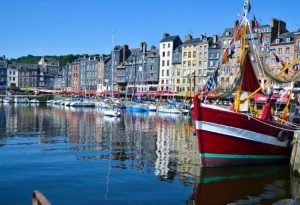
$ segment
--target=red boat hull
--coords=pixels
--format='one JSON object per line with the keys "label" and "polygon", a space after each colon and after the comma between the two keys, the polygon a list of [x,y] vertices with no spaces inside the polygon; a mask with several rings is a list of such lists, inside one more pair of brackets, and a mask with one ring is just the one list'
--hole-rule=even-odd
{"label": "red boat hull", "polygon": [[293,136],[293,129],[271,121],[262,120],[242,113],[233,112],[229,110],[217,108],[217,107],[206,105],[199,105],[194,111],[194,116],[196,124],[196,131],[198,139],[198,145],[202,166],[207,167],[235,166],[261,164],[278,163],[287,162],[289,159],[291,151],[290,143]]}

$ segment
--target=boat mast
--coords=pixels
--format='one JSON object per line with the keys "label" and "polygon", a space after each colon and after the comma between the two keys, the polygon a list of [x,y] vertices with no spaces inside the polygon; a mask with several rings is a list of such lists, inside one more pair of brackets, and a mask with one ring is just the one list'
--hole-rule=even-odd
{"label": "boat mast", "polygon": [[[247,29],[249,22],[248,18],[247,17],[250,10],[250,4],[249,0],[244,0],[243,8],[243,12],[240,21],[239,26],[240,27],[236,29],[241,29],[241,51],[238,61],[240,62],[238,62],[240,66],[241,67],[245,59],[247,52],[248,47],[249,47],[247,43]],[[241,101],[240,103],[241,93],[242,81],[241,81],[236,92],[235,103],[235,111],[239,112]]]}
{"label": "boat mast", "polygon": [[111,62],[111,73],[112,71],[111,78],[111,96],[113,99],[113,86],[114,72],[114,35],[112,35],[112,47]]}

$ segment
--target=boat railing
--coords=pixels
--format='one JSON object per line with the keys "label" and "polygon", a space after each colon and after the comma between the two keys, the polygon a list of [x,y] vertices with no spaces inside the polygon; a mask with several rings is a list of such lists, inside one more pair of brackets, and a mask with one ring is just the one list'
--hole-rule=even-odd
{"label": "boat railing", "polygon": [[36,190],[33,191],[32,200],[32,205],[51,205],[51,204],[48,200],[40,191]]}

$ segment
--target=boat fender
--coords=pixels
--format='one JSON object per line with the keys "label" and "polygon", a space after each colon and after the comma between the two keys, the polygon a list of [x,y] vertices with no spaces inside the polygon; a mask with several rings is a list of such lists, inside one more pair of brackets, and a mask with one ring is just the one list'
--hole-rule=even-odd
{"label": "boat fender", "polygon": [[288,138],[288,132],[284,130],[280,130],[277,136],[277,139],[282,142],[286,141]]}

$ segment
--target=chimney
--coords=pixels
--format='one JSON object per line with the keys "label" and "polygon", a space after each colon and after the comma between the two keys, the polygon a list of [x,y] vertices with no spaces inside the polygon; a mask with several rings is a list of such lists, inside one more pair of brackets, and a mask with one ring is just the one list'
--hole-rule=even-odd
{"label": "chimney", "polygon": [[216,43],[218,40],[218,36],[217,35],[213,35],[213,43]]}
{"label": "chimney", "polygon": [[207,37],[205,33],[203,34],[201,34],[200,39],[200,40],[205,41],[207,41]]}
{"label": "chimney", "polygon": [[273,41],[283,33],[287,32],[286,25],[287,24],[283,21],[273,18],[272,18],[270,26],[271,26],[271,41]]}
{"label": "chimney", "polygon": [[192,35],[191,34],[187,34],[185,37],[185,41],[189,41],[193,39]]}
{"label": "chimney", "polygon": [[164,39],[170,36],[169,33],[164,33],[163,35],[163,39]]}
{"label": "chimney", "polygon": [[140,47],[141,52],[144,53],[146,52],[147,46],[146,42],[141,42]]}
{"label": "chimney", "polygon": [[127,58],[128,45],[124,45],[122,50],[123,50],[122,58],[123,56],[122,61],[124,64]]}

